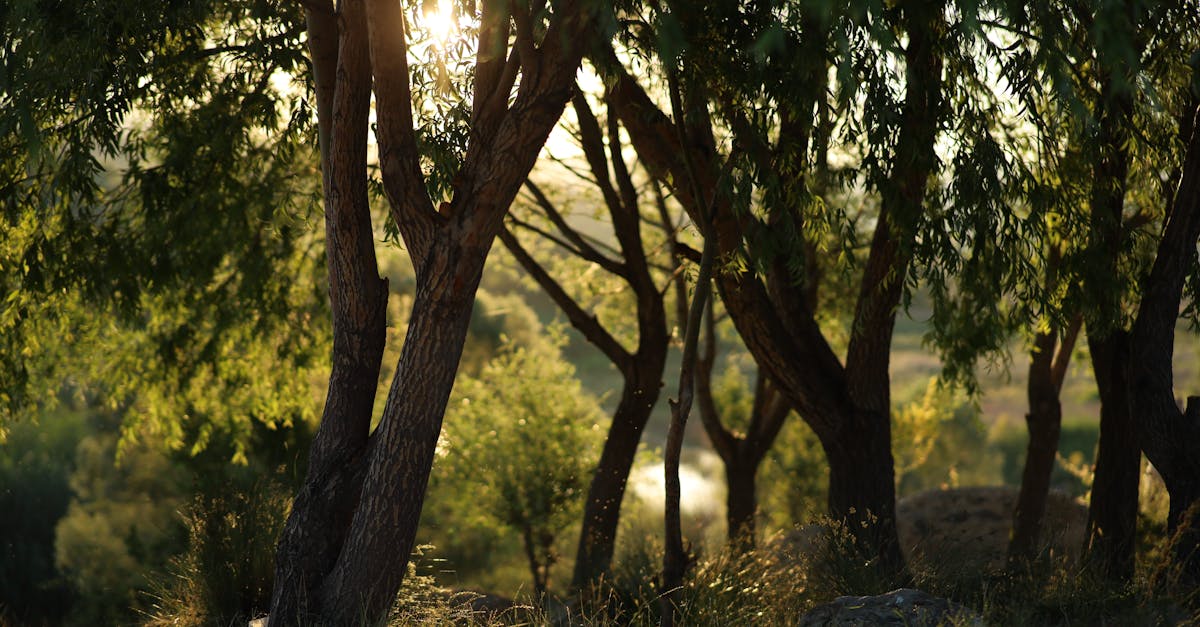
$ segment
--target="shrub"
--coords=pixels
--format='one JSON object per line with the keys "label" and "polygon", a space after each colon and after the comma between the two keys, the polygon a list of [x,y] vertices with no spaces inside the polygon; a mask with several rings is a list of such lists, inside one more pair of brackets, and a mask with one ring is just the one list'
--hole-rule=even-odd
{"label": "shrub", "polygon": [[558,536],[579,518],[583,494],[601,437],[600,426],[603,417],[596,398],[584,392],[570,365],[561,358],[558,342],[544,347],[518,348],[508,343],[477,377],[461,378],[446,418],[439,461],[446,485],[442,494],[455,493],[454,507],[462,518],[483,514],[495,524],[513,529],[520,537],[538,598],[546,593],[551,567],[559,560],[555,546]]}

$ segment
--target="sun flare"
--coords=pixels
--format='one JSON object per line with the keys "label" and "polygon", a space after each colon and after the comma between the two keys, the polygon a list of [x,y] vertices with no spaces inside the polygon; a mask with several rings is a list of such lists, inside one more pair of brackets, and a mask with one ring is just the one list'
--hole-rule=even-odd
{"label": "sun flare", "polygon": [[453,6],[453,0],[437,0],[437,3],[427,3],[428,8],[424,12],[424,25],[431,38],[440,46],[444,46],[458,30],[457,18]]}

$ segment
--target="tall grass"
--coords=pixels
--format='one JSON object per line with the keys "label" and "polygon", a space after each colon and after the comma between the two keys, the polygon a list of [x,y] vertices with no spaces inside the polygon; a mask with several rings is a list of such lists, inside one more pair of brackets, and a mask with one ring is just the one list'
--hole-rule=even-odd
{"label": "tall grass", "polygon": [[200,495],[194,498],[184,515],[189,535],[187,552],[173,559],[169,567],[168,576],[154,591],[152,610],[145,624],[151,626],[245,625],[247,621],[266,612],[269,607],[273,580],[276,539],[284,524],[288,506],[287,492],[281,485],[269,480],[259,480],[246,489],[234,490],[225,495]]}

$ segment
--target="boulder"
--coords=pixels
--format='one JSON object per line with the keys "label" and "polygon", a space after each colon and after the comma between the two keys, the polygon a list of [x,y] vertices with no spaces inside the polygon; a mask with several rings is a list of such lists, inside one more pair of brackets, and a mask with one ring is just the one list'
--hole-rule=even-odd
{"label": "boulder", "polygon": [[[982,571],[996,573],[1005,569],[1018,488],[1009,486],[984,486],[922,492],[900,499],[897,504],[897,523],[902,549],[910,564],[916,569],[948,562],[973,566]],[[1048,496],[1040,541],[1052,557],[1072,562],[1077,561],[1082,550],[1087,523],[1087,506],[1063,492],[1052,490]]]}
{"label": "boulder", "polygon": [[[1009,486],[986,486],[927,491],[900,499],[897,504],[897,528],[903,554],[913,568],[919,571],[946,565],[965,567],[973,571],[996,573],[1003,571],[1007,561],[1007,551],[1018,488]],[[1086,532],[1087,506],[1066,494],[1052,490],[1049,496],[1040,540],[1052,557],[1070,562],[1078,561]],[[775,543],[773,549],[792,562],[808,560],[820,553],[828,531],[823,525],[798,526]]]}
{"label": "boulder", "polygon": [[944,625],[983,625],[982,618],[968,608],[915,589],[898,589],[883,595],[858,597],[854,596],[838,597],[835,601],[817,607],[802,616],[799,622],[800,627],[820,627],[833,626],[840,627],[890,625],[918,627],[936,627]]}

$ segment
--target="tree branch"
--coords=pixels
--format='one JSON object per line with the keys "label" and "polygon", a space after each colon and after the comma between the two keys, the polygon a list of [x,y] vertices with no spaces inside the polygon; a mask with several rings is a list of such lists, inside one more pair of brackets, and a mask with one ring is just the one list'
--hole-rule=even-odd
{"label": "tree branch", "polygon": [[586,96],[576,87],[572,102],[579,125],[578,141],[594,178],[594,182],[600,191],[607,207],[614,216],[622,211],[621,201],[610,180],[604,146],[603,136],[598,123],[586,100]]}
{"label": "tree branch", "polygon": [[1062,387],[1069,365],[1074,347],[1081,329],[1083,318],[1082,314],[1076,314],[1071,320],[1062,335],[1061,341],[1051,369],[1051,380],[1056,389],[1061,392]]}
{"label": "tree branch", "polygon": [[514,257],[546,293],[567,316],[572,325],[609,358],[619,369],[624,370],[632,357],[599,322],[595,315],[587,313],[532,257],[521,245],[519,241],[511,231],[506,228],[499,232],[499,238]]}
{"label": "tree branch", "polygon": [[400,4],[390,0],[367,0],[367,22],[370,35],[371,62],[375,78],[376,110],[380,168],[384,188],[391,205],[391,214],[401,235],[417,263],[424,259],[433,242],[436,230],[444,220],[434,209],[425,188],[414,131],[403,16]]}
{"label": "tree branch", "polygon": [[516,26],[516,47],[519,52],[519,56],[523,71],[528,76],[536,76],[540,63],[540,58],[536,46],[533,29],[533,20],[535,16],[531,14],[535,7],[524,9],[519,5],[517,0],[509,0],[509,8]]}
{"label": "tree branch", "polygon": [[703,350],[699,351],[696,366],[696,396],[702,424],[716,452],[726,464],[732,463],[736,454],[737,438],[722,423],[714,399],[712,385],[712,372],[715,364],[716,352],[716,337],[712,303],[710,298],[705,314],[704,343]]}
{"label": "tree branch", "polygon": [[576,248],[581,257],[598,265],[613,274],[628,279],[628,270],[625,264],[616,261],[603,254],[586,241],[576,230],[569,225],[558,210],[532,181],[526,181],[526,187],[534,197],[537,204],[555,226]]}
{"label": "tree branch", "polygon": [[475,90],[473,96],[472,123],[478,122],[490,107],[491,100],[501,82],[501,77],[505,72],[507,48],[509,39],[509,17],[507,0],[483,0],[482,5],[478,42],[475,81]]}
{"label": "tree branch", "polygon": [[331,0],[311,0],[304,3],[305,14],[308,32],[308,45],[310,53],[317,105],[319,147],[323,169],[328,167],[331,129],[333,117],[333,105],[338,58],[338,31],[337,20]]}

